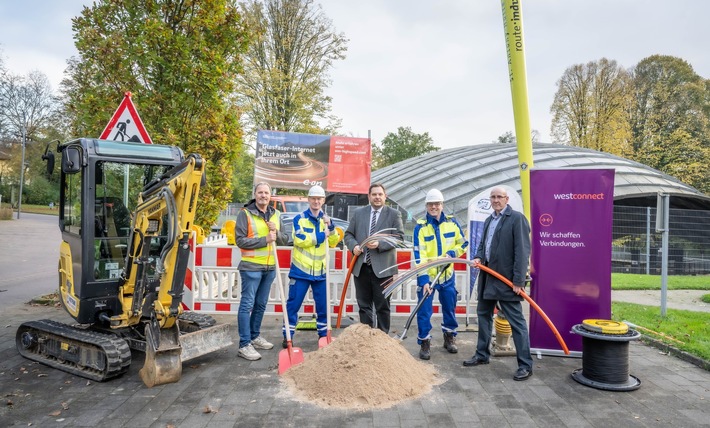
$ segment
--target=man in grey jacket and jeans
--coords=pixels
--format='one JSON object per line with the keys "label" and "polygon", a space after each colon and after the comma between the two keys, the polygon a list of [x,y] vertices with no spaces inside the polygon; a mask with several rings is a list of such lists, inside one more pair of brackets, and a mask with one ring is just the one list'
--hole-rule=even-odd
{"label": "man in grey jacket and jeans", "polygon": [[241,280],[241,297],[238,312],[238,327],[240,339],[238,356],[250,360],[257,360],[262,357],[255,349],[269,350],[274,346],[260,335],[260,328],[268,300],[271,286],[277,273],[273,247],[277,245],[286,245],[288,237],[282,230],[282,224],[279,211],[270,206],[271,187],[268,183],[260,182],[254,188],[254,199],[245,205],[237,215],[235,230],[236,243],[240,250],[242,257],[238,267]]}

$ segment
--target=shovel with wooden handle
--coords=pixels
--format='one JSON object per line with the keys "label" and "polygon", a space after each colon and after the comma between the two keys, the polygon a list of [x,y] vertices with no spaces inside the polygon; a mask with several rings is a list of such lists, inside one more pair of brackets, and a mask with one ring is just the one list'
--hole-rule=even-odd
{"label": "shovel with wooden handle", "polygon": [[279,288],[282,306],[286,338],[287,344],[287,348],[280,351],[279,356],[278,374],[280,375],[293,366],[301,363],[304,361],[304,357],[302,349],[294,346],[292,344],[290,329],[286,304],[285,292],[282,279],[280,273],[279,263],[276,245],[274,243],[273,248],[273,253],[275,260],[276,277]]}

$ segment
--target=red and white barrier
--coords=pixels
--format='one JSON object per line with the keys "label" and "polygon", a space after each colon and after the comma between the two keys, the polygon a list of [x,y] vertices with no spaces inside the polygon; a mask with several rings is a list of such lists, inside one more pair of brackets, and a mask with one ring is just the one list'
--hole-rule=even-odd
{"label": "red and white barrier", "polygon": [[[241,292],[240,277],[237,267],[241,258],[239,247],[228,245],[221,237],[198,245],[194,245],[195,239],[191,240],[190,256],[184,287],[183,305],[187,309],[207,313],[238,313]],[[329,281],[332,312],[337,315],[342,289],[352,254],[345,250],[331,249],[329,272]],[[391,306],[392,316],[408,316],[417,302],[416,289],[416,279],[414,278],[391,295]],[[466,297],[469,281],[468,268],[463,264],[455,264],[456,286],[459,292],[456,314],[466,314]],[[290,265],[291,247],[279,247],[277,251],[279,264],[279,272],[285,284],[289,284],[288,273]],[[352,277],[345,298],[344,315],[357,315],[358,308],[356,303],[354,281]],[[272,287],[266,309],[266,315],[281,314],[282,308],[278,287]],[[397,260],[400,272],[405,272],[411,268],[412,251],[408,249],[397,249]],[[315,311],[314,302],[309,291],[300,313],[311,313]],[[433,314],[442,313],[438,299],[434,298]]]}

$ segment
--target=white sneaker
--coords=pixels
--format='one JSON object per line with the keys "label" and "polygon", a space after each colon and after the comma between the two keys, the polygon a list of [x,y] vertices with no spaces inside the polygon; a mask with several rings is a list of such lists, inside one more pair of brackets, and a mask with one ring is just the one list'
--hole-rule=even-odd
{"label": "white sneaker", "polygon": [[239,348],[238,355],[239,356],[248,360],[253,361],[261,359],[261,355],[257,352],[251,344],[244,347]]}
{"label": "white sneaker", "polygon": [[255,349],[259,349],[268,350],[273,348],[274,346],[273,344],[269,342],[261,336],[256,337],[258,338],[253,339],[251,343],[252,345]]}

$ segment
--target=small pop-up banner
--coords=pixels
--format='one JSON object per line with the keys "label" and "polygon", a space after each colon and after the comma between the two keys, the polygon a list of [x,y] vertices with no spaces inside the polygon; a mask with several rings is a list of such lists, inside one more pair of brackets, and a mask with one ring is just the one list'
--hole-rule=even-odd
{"label": "small pop-up banner", "polygon": [[[468,259],[472,261],[483,238],[485,220],[494,212],[490,201],[490,193],[496,187],[504,188],[509,198],[508,203],[514,211],[523,212],[523,202],[516,190],[509,186],[503,185],[493,186],[481,192],[469,201],[468,206],[468,218],[469,242]],[[472,295],[474,286],[477,280],[479,272],[479,268],[469,267],[470,275],[469,291],[468,296]]]}
{"label": "small pop-up banner", "polygon": [[[532,255],[531,268],[532,282],[530,296],[545,312],[555,325],[572,353],[579,355],[583,349],[581,336],[571,333],[571,328],[586,319],[611,319],[611,250],[613,211],[614,169],[574,170],[533,170],[531,172],[531,223]],[[558,342],[543,319],[532,310],[530,316],[530,335],[532,352],[553,355],[562,355]]]}

